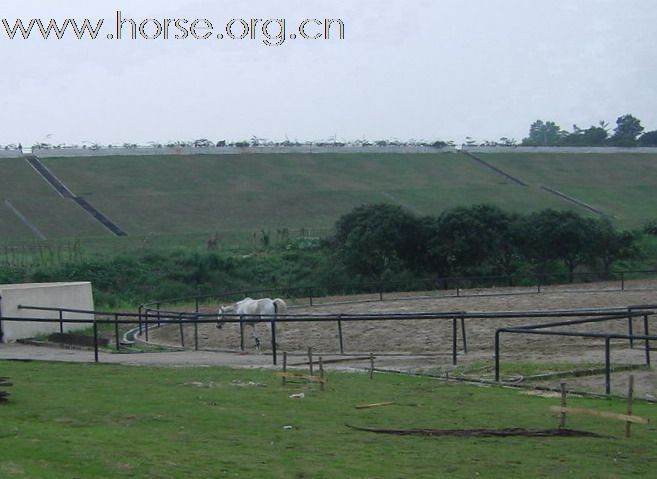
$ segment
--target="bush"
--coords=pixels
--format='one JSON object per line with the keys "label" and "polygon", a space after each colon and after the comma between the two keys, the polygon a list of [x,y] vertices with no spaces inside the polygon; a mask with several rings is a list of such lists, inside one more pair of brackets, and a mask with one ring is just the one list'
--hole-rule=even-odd
{"label": "bush", "polygon": [[650,235],[657,236],[657,220],[651,220],[645,224],[643,228],[643,232]]}

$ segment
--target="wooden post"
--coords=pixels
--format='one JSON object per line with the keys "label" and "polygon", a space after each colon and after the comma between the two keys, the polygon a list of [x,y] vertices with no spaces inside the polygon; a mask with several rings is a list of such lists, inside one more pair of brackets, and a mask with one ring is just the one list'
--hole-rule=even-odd
{"label": "wooden post", "polygon": [[244,336],[244,316],[240,314],[239,318],[240,336],[240,349],[243,353],[245,351]]}
{"label": "wooden post", "polygon": [[337,323],[338,325],[339,345],[340,349],[340,354],[344,354],[344,350],[343,335],[342,329],[341,314],[339,314]]}
{"label": "wooden post", "polygon": [[[627,406],[627,415],[632,417],[632,408],[634,389],[634,376],[630,374],[629,379],[628,391]],[[631,432],[631,422],[627,421],[625,425],[625,437],[629,439]]]}
{"label": "wooden post", "polygon": [[[564,408],[567,406],[566,401],[566,383],[562,382],[561,384],[560,382],[561,394],[561,407]],[[561,429],[565,428],[566,424],[566,412],[562,411],[560,415],[559,428],[560,429]]]}
{"label": "wooden post", "polygon": [[114,316],[114,323],[115,343],[115,347],[117,351],[120,351],[119,327],[119,322],[118,324],[119,316],[117,312]]}
{"label": "wooden post", "polygon": [[369,375],[370,379],[373,379],[374,367],[374,357],[373,353],[370,353],[369,359],[370,361],[370,368]]}
{"label": "wooden post", "polygon": [[287,352],[283,352],[283,366],[282,385],[285,386],[286,384],[287,363]]}
{"label": "wooden post", "polygon": [[94,349],[94,362],[97,363],[99,362],[99,353],[98,349],[99,345],[98,340],[98,329],[96,320],[94,318],[93,325]]}
{"label": "wooden post", "polygon": [[314,372],[313,371],[313,362],[312,347],[308,347],[308,354],[309,368],[309,372],[310,376],[313,376]]}
{"label": "wooden post", "polygon": [[324,392],[324,372],[323,359],[320,355],[319,360],[319,364],[320,384],[320,390]]}
{"label": "wooden post", "polygon": [[456,366],[457,364],[457,318],[453,316],[452,321],[452,365]]}
{"label": "wooden post", "polygon": [[199,318],[197,313],[194,318],[194,347],[195,351],[199,351],[199,346],[198,327],[198,320]]}
{"label": "wooden post", "polygon": [[179,325],[180,339],[181,347],[184,348],[185,346],[184,330],[183,323],[183,314],[179,312],[178,322],[179,320]]}

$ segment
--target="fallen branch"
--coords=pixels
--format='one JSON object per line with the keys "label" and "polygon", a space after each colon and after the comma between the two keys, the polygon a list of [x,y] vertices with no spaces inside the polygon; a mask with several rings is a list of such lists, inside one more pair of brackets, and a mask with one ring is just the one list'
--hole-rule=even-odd
{"label": "fallen branch", "polygon": [[599,438],[606,437],[596,433],[567,429],[534,429],[516,428],[494,429],[385,429],[369,428],[354,426],[347,424],[346,426],[352,429],[360,431],[384,434],[388,434],[408,436],[427,436],[438,437],[442,436],[457,437],[511,437],[515,436],[532,437],[592,437]]}
{"label": "fallen branch", "polygon": [[354,407],[357,409],[365,409],[394,405],[397,403],[393,401],[391,402],[387,402],[375,403],[363,405],[358,405]]}
{"label": "fallen branch", "polygon": [[568,413],[612,419],[639,424],[649,424],[649,419],[644,417],[624,414],[620,414],[611,412],[594,410],[584,408],[568,407],[550,406],[549,411],[561,413]]}

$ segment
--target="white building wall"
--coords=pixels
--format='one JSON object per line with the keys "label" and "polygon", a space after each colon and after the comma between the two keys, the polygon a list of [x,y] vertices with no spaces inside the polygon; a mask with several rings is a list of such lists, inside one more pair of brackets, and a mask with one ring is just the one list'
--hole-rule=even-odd
{"label": "white building wall", "polygon": [[[44,283],[0,285],[0,326],[3,334],[2,342],[13,342],[19,339],[31,338],[39,335],[59,332],[60,328],[59,323],[47,323],[27,321],[3,321],[2,318],[32,318],[59,319],[59,313],[55,311],[40,311],[20,309],[19,305],[76,309],[93,311],[94,307],[91,282],[76,282],[74,283]],[[93,319],[93,314],[63,312],[63,319]],[[88,328],[91,324],[79,323],[64,323],[64,332],[68,332]]]}

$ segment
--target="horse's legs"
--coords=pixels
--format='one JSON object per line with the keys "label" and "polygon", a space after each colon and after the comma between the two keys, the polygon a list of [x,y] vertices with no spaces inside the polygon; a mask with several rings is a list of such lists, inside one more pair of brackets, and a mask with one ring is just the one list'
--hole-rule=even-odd
{"label": "horse's legs", "polygon": [[256,348],[257,351],[260,352],[260,341],[256,331],[256,325],[254,322],[252,325],[252,336],[255,342]]}

